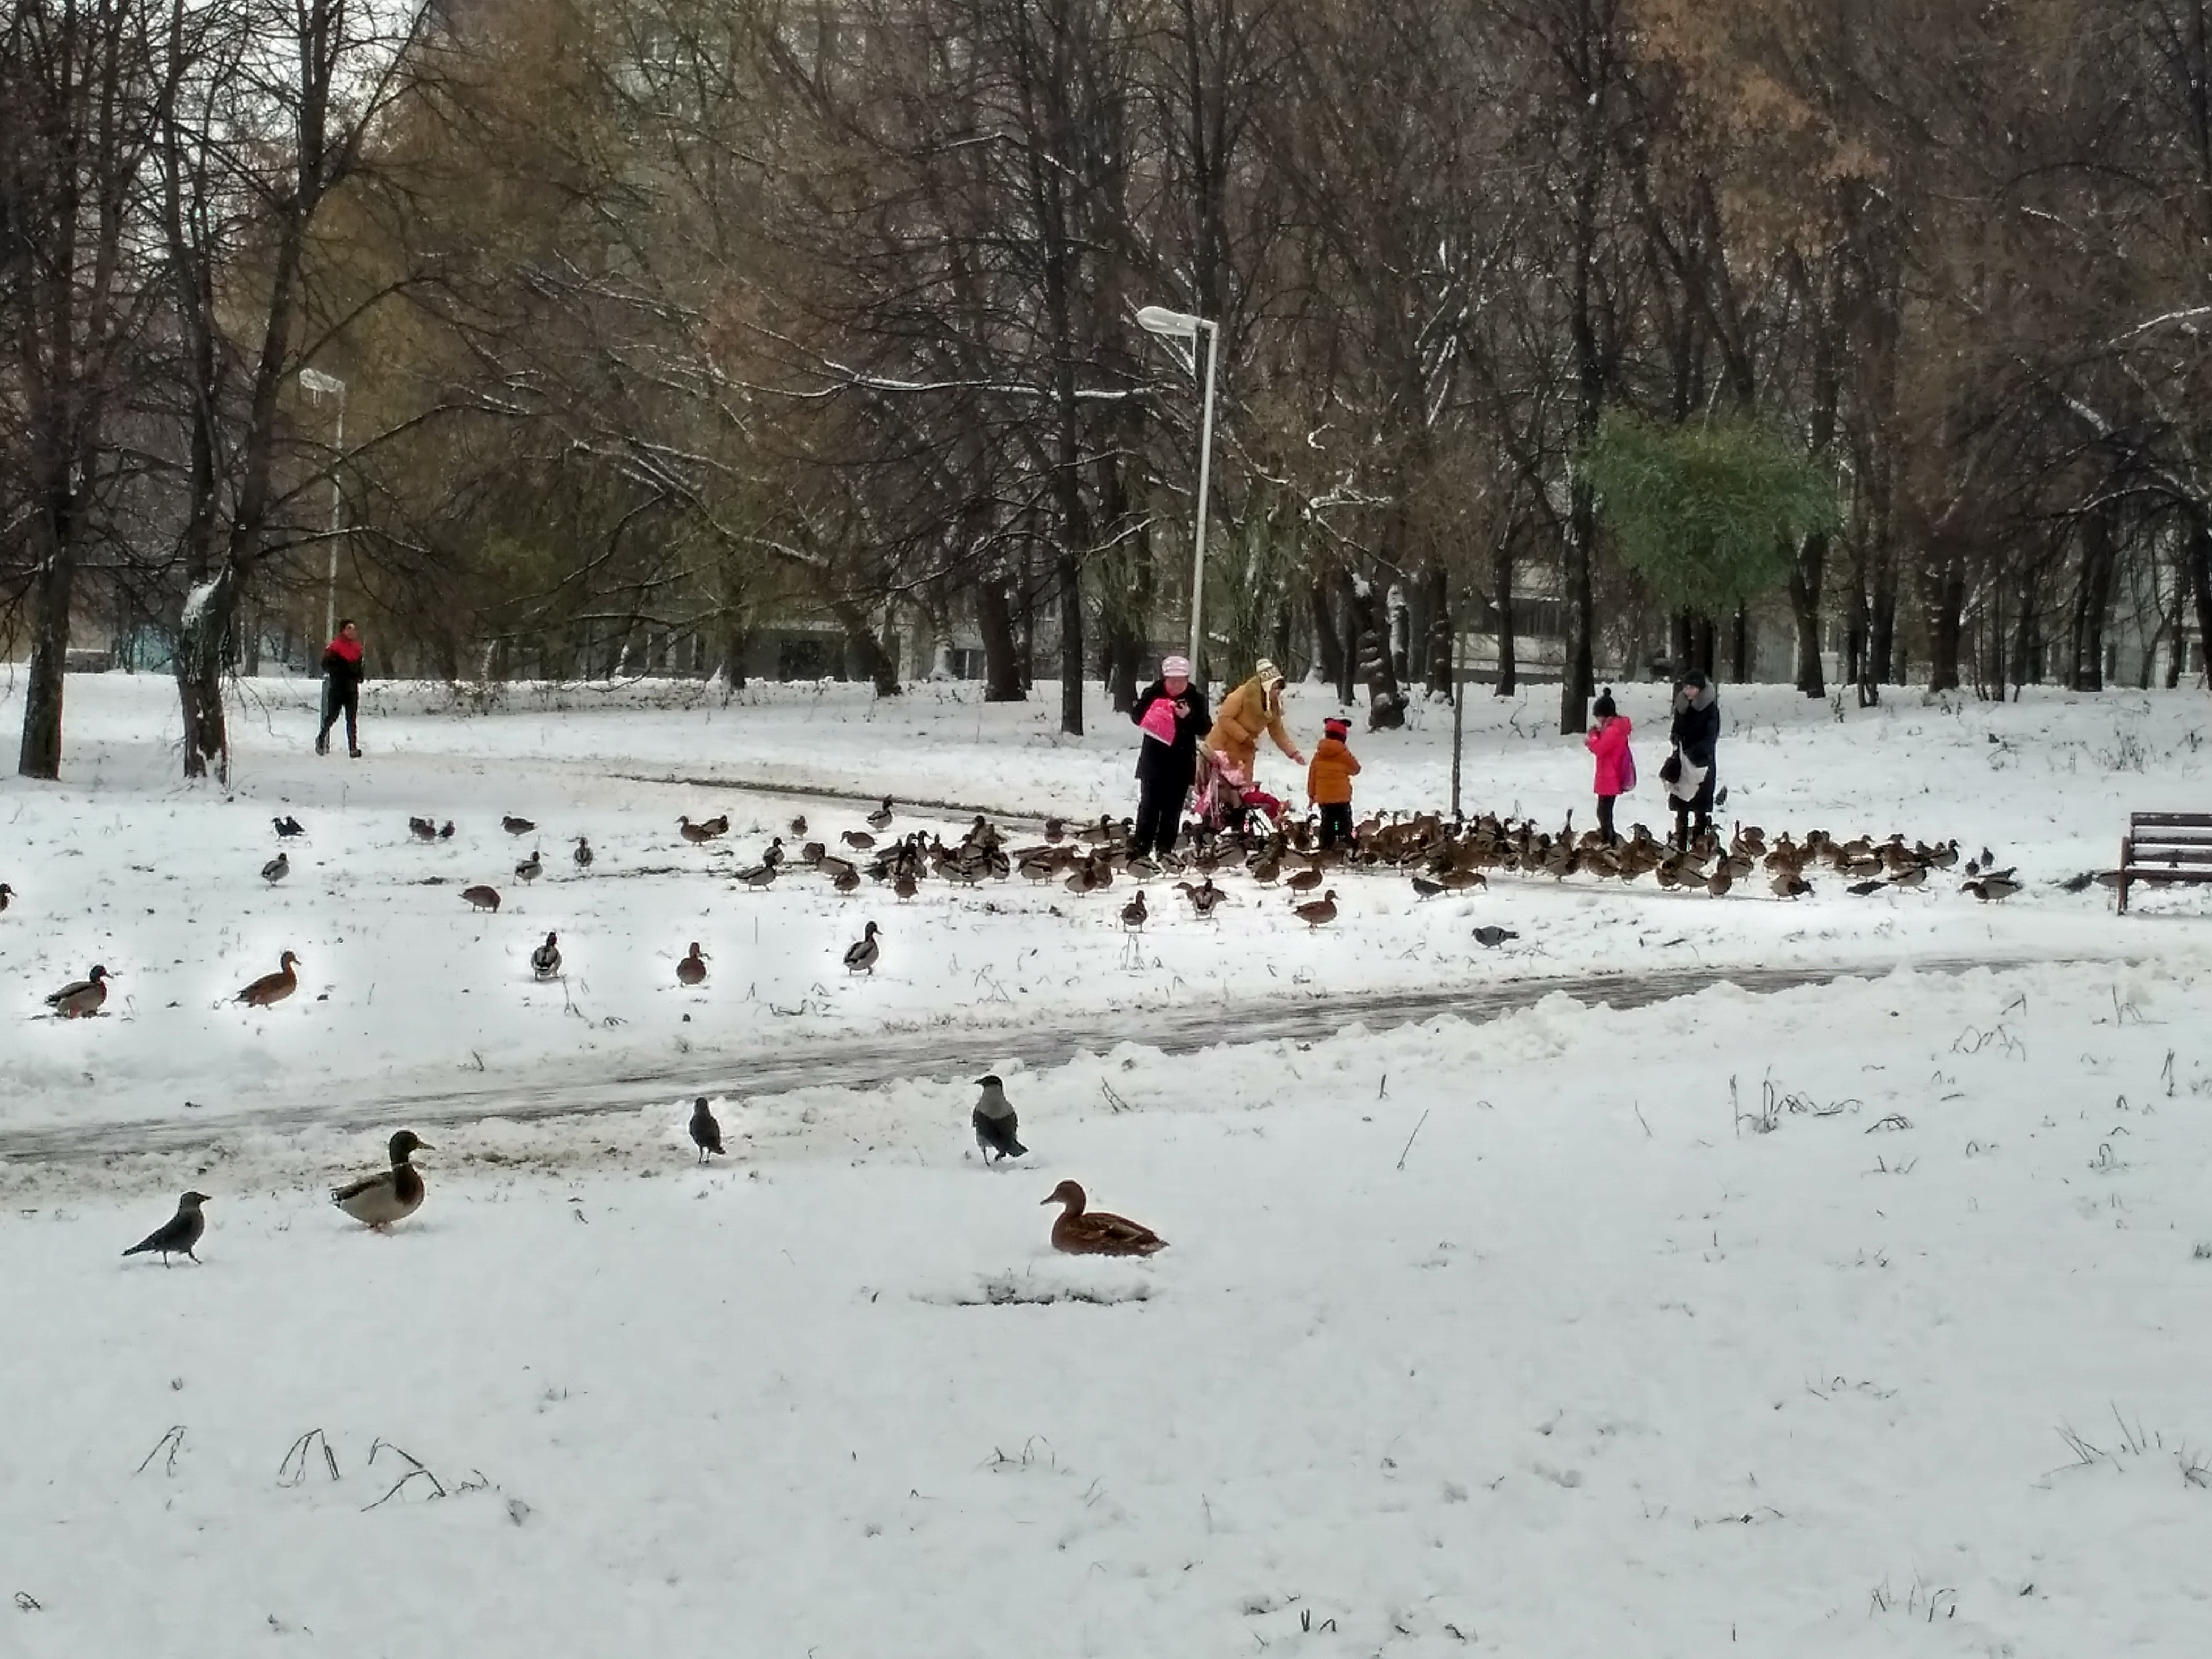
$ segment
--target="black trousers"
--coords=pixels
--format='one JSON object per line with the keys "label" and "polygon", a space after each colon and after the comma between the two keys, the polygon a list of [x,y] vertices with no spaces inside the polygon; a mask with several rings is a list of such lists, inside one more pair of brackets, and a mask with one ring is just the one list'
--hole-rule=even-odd
{"label": "black trousers", "polygon": [[349,752],[357,756],[359,752],[357,726],[359,693],[357,685],[350,685],[340,691],[333,682],[326,678],[324,684],[321,723],[316,742],[316,752],[327,754],[329,734],[342,715],[344,721]]}
{"label": "black trousers", "polygon": [[1617,796],[1597,796],[1597,820],[1599,830],[1606,844],[1610,845],[1616,843],[1619,838],[1615,826],[1614,815]]}
{"label": "black trousers", "polygon": [[1140,783],[1139,800],[1133,830],[1132,854],[1138,856],[1164,856],[1172,851],[1180,830],[1182,805],[1188,792],[1188,783],[1170,784],[1146,780]]}
{"label": "black trousers", "polygon": [[1353,820],[1350,803],[1322,804],[1319,808],[1321,846],[1324,848],[1333,848],[1340,839],[1348,842],[1353,839]]}

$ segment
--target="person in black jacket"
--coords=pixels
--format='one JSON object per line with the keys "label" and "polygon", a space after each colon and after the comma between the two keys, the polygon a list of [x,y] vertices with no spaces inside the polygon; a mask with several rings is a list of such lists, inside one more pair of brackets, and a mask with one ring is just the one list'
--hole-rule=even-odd
{"label": "person in black jacket", "polygon": [[1191,663],[1182,656],[1170,656],[1162,662],[1162,677],[1139,693],[1131,712],[1132,721],[1145,732],[1135,773],[1139,783],[1139,800],[1133,833],[1131,855],[1158,859],[1170,853],[1178,836],[1184,803],[1195,777],[1198,742],[1210,730],[1210,714],[1203,692],[1191,682]]}
{"label": "person in black jacket", "polygon": [[1668,770],[1674,775],[1668,779],[1670,805],[1675,815],[1674,844],[1686,848],[1693,836],[1711,828],[1717,781],[1717,746],[1720,726],[1717,691],[1704,674],[1693,672],[1683,675],[1676,688],[1670,734],[1674,750]]}
{"label": "person in black jacket", "polygon": [[357,727],[359,686],[362,678],[362,649],[356,625],[350,618],[342,620],[337,635],[330,641],[319,665],[324,679],[320,726],[315,744],[318,755],[328,754],[330,732],[343,714],[350,756],[360,758]]}

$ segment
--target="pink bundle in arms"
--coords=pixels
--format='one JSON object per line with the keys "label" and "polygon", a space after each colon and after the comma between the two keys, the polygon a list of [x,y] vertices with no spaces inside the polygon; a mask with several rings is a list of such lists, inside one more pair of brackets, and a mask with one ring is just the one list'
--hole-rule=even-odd
{"label": "pink bundle in arms", "polygon": [[1138,724],[1147,738],[1171,744],[1175,738],[1176,714],[1172,700],[1163,697],[1154,699]]}

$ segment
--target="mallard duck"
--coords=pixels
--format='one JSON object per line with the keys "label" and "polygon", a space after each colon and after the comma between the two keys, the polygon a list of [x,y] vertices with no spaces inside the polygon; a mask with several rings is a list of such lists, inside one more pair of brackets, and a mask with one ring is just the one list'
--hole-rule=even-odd
{"label": "mallard duck", "polygon": [[409,826],[411,836],[416,839],[426,842],[434,842],[438,837],[438,825],[434,820],[410,815]]}
{"label": "mallard duck", "polygon": [[2006,899],[2020,890],[2021,884],[2008,872],[1991,873],[1977,881],[1966,883],[1962,890],[1972,892],[1979,900],[1984,902]]}
{"label": "mallard duck", "polygon": [[266,1007],[289,998],[297,989],[298,981],[295,969],[299,961],[295,953],[289,950],[283,952],[278,970],[258,978],[240,990],[234,1000],[240,1004],[258,1007]]}
{"label": "mallard duck", "polygon": [[1322,899],[1293,907],[1293,913],[1308,925],[1310,931],[1334,921],[1338,913],[1333,889],[1325,890]]}
{"label": "mallard duck", "polygon": [[700,1164],[707,1163],[710,1155],[725,1155],[720,1124],[710,1109],[708,1097],[702,1096],[696,1098],[688,1127],[690,1138],[698,1150]]}
{"label": "mallard duck", "polygon": [[536,822],[513,815],[503,815],[501,820],[502,828],[510,835],[517,836],[532,832],[537,828]]}
{"label": "mallard duck", "polygon": [[1731,888],[1735,879],[1732,865],[1725,860],[1708,877],[1705,885],[1710,896],[1715,897],[1725,896]]}
{"label": "mallard duck", "polygon": [[878,809],[867,815],[866,821],[872,829],[879,831],[888,829],[894,818],[892,797],[885,796]]}
{"label": "mallard duck", "polygon": [[0,913],[5,912],[14,895],[15,890],[6,883],[0,881]]}
{"label": "mallard duck", "polygon": [[265,863],[262,867],[260,873],[264,882],[273,884],[284,879],[289,874],[289,854],[281,851],[276,858]]}
{"label": "mallard duck", "polygon": [[857,870],[848,864],[843,865],[834,872],[832,878],[834,889],[841,895],[848,896],[860,887],[860,877]]}
{"label": "mallard duck", "polygon": [[855,851],[866,851],[875,848],[877,839],[867,832],[849,830],[841,833],[840,840],[846,845]]}
{"label": "mallard duck", "polygon": [[1052,817],[1043,820],[1043,833],[1048,842],[1056,845],[1065,840],[1067,831],[1064,818]]}
{"label": "mallard duck", "polygon": [[971,1125],[986,1164],[1024,1156],[1027,1150],[1018,1139],[1018,1121],[1015,1110],[1005,1095],[1002,1080],[995,1074],[988,1074],[976,1080],[981,1093],[971,1114]]}
{"label": "mallard duck", "polygon": [[532,951],[530,961],[535,977],[541,981],[550,980],[557,976],[561,969],[562,956],[557,945],[557,933],[549,931],[543,944]]}
{"label": "mallard duck", "polygon": [[455,836],[455,826],[453,821],[448,819],[438,829],[437,838],[441,841],[450,841]]}
{"label": "mallard duck", "polygon": [[918,892],[918,878],[912,870],[901,870],[893,878],[891,884],[896,898],[902,902],[913,899]]}
{"label": "mallard duck", "polygon": [[1121,913],[1123,927],[1129,930],[1141,930],[1149,917],[1145,892],[1140,889],[1128,902],[1123,906]]}
{"label": "mallard duck", "polygon": [[738,873],[738,879],[754,890],[762,890],[773,886],[779,872],[775,865],[764,863]]}
{"label": "mallard duck", "polygon": [[572,855],[574,864],[580,869],[588,869],[594,862],[594,854],[586,837],[579,836]]}
{"label": "mallard duck", "polygon": [[823,864],[828,855],[825,844],[817,841],[809,841],[802,844],[799,855],[802,862],[811,866],[818,867]]}
{"label": "mallard duck", "polygon": [[60,990],[46,997],[44,1001],[64,1018],[88,1018],[98,1013],[106,1000],[109,973],[102,965],[94,964],[85,979],[67,984]]}
{"label": "mallard duck", "polygon": [[542,859],[539,851],[534,850],[529,859],[517,864],[514,870],[514,875],[526,884],[532,883],[543,872]]}
{"label": "mallard duck", "polygon": [[434,1149],[419,1140],[411,1130],[403,1129],[392,1135],[388,1146],[391,1169],[331,1190],[332,1203],[353,1218],[380,1231],[414,1213],[422,1205],[425,1194],[423,1181],[409,1161],[413,1152]]}
{"label": "mallard duck", "polygon": [[707,824],[695,823],[685,815],[679,818],[679,834],[684,840],[694,845],[703,845],[715,839],[714,833]]}
{"label": "mallard duck", "polygon": [[281,817],[273,818],[272,823],[276,835],[281,838],[287,839],[304,836],[305,829],[292,814],[289,813]]}
{"label": "mallard duck", "polygon": [[1776,872],[1769,882],[1770,889],[1778,898],[1792,899],[1810,894],[1814,890],[1812,882],[1799,876],[1793,870],[1784,869]]}
{"label": "mallard duck", "polygon": [[501,896],[495,889],[487,885],[472,885],[462,890],[460,896],[475,909],[497,912],[501,904]]}
{"label": "mallard duck", "polygon": [[1914,863],[1903,869],[1893,877],[1890,885],[1908,890],[1924,888],[1929,874],[1929,866]]}
{"label": "mallard duck", "polygon": [[1225,894],[1215,885],[1209,874],[1200,886],[1189,891],[1188,897],[1195,913],[1201,918],[1210,917],[1213,911],[1224,899]]}
{"label": "mallard duck", "polygon": [[880,956],[879,930],[878,924],[872,921],[866,924],[863,937],[850,945],[843,954],[842,960],[849,973],[855,974],[865,971],[872,975],[873,969]]}
{"label": "mallard duck", "polygon": [[204,1231],[205,1220],[201,1207],[210,1197],[197,1191],[188,1191],[181,1195],[174,1215],[155,1231],[121,1254],[125,1257],[143,1253],[160,1253],[166,1268],[173,1254],[183,1254],[198,1264],[195,1249]]}
{"label": "mallard duck", "polygon": [[795,840],[803,839],[807,833],[808,824],[806,817],[803,814],[795,817],[791,820],[787,827],[791,836]]}
{"label": "mallard duck", "polygon": [[731,821],[726,813],[722,813],[711,819],[706,820],[701,827],[708,831],[710,835],[718,837],[727,833],[730,828]]}
{"label": "mallard duck", "polygon": [[707,974],[706,959],[698,943],[690,944],[688,954],[678,963],[676,972],[680,983],[688,987],[696,987],[702,982]]}
{"label": "mallard duck", "polygon": [[1427,899],[1437,896],[1447,890],[1443,883],[1415,874],[1409,878],[1418,899]]}
{"label": "mallard duck", "polygon": [[787,859],[781,836],[772,837],[769,846],[762,854],[762,863],[769,867],[780,869]]}
{"label": "mallard duck", "polygon": [[1148,1256],[1166,1247],[1166,1243],[1146,1227],[1118,1215],[1100,1212],[1086,1212],[1086,1196],[1081,1185],[1071,1180],[1063,1180],[1039,1206],[1060,1203],[1064,1210],[1053,1224],[1050,1236],[1053,1247],[1062,1253]]}
{"label": "mallard duck", "polygon": [[1316,866],[1299,872],[1287,878],[1284,884],[1290,890],[1301,894],[1310,892],[1321,885],[1324,878],[1324,871]]}

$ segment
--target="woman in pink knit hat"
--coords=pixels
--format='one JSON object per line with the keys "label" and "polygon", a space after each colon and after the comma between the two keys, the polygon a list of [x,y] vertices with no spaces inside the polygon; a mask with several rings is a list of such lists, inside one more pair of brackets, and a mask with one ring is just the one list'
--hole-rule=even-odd
{"label": "woman in pink knit hat", "polygon": [[1139,693],[1130,714],[1143,734],[1136,771],[1140,792],[1131,848],[1132,856],[1158,858],[1171,852],[1179,832],[1184,804],[1195,776],[1198,740],[1208,729],[1209,715],[1203,691],[1191,682],[1192,665],[1187,658],[1173,654],[1163,659],[1161,678]]}

